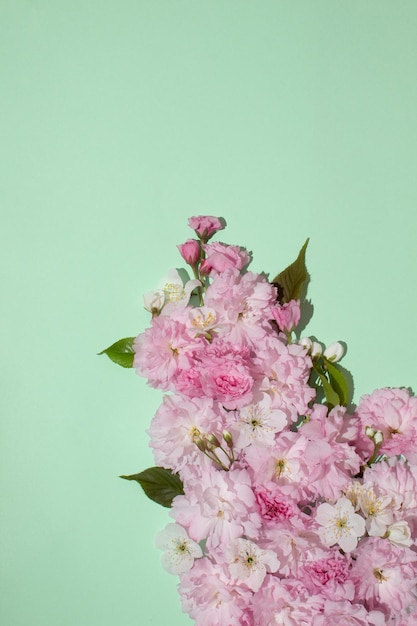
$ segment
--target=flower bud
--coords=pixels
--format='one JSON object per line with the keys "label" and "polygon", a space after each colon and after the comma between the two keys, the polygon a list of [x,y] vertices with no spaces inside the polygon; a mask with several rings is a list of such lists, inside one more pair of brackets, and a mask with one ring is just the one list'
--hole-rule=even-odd
{"label": "flower bud", "polygon": [[311,356],[313,359],[316,358],[320,357],[322,354],[322,345],[315,341],[312,342],[311,352]]}
{"label": "flower bud", "polygon": [[382,443],[384,439],[384,437],[382,431],[377,431],[375,434],[373,439],[375,444],[377,445]]}
{"label": "flower bud", "polygon": [[284,304],[271,307],[271,313],[280,330],[289,334],[297,326],[300,320],[301,313],[300,306],[300,300],[291,300]]}
{"label": "flower bud", "polygon": [[374,428],[370,426],[366,426],[365,431],[366,436],[370,438],[371,440],[375,436],[375,432],[376,432]]}
{"label": "flower bud", "polygon": [[217,437],[213,434],[209,434],[206,438],[209,443],[214,447],[220,447],[220,443]]}
{"label": "flower bud", "polygon": [[191,266],[196,264],[199,259],[200,255],[200,246],[199,242],[193,239],[188,239],[185,243],[177,245],[177,247],[181,255],[186,262]]}
{"label": "flower bud", "polygon": [[233,446],[233,439],[232,434],[228,431],[224,430],[226,431],[223,431],[222,436],[229,448],[232,448]]}
{"label": "flower bud", "polygon": [[407,521],[397,521],[389,526],[387,530],[387,537],[390,542],[394,545],[401,547],[410,547],[414,543],[411,537],[411,533],[410,528]]}
{"label": "flower bud", "polygon": [[205,452],[207,448],[206,442],[200,437],[197,437],[193,439],[193,442],[196,444],[200,451]]}
{"label": "flower bud", "polygon": [[313,343],[311,339],[308,337],[302,337],[299,341],[298,343],[304,348],[305,348],[307,352],[310,352]]}
{"label": "flower bud", "polygon": [[344,353],[344,349],[340,342],[334,342],[327,347],[324,352],[324,356],[328,361],[333,362],[337,362],[342,358]]}

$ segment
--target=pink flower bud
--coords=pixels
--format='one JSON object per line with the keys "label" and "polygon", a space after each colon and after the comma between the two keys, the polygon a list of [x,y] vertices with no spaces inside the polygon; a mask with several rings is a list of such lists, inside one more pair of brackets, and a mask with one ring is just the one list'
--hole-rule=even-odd
{"label": "pink flower bud", "polygon": [[300,320],[300,300],[292,300],[282,305],[277,305],[271,308],[271,312],[280,330],[284,332],[291,332],[298,324]]}
{"label": "pink flower bud", "polygon": [[195,216],[188,219],[188,224],[196,233],[198,237],[206,241],[212,237],[217,231],[224,229],[225,225],[225,221],[221,218],[216,217],[212,216]]}
{"label": "pink flower bud", "polygon": [[181,255],[186,262],[190,265],[195,265],[199,259],[200,253],[200,245],[198,241],[189,238],[186,242],[177,246]]}

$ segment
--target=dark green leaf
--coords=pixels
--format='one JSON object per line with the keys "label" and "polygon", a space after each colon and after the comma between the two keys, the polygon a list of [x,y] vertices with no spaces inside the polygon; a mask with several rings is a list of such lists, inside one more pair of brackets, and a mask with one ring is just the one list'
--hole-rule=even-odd
{"label": "dark green leaf", "polygon": [[307,239],[300,251],[296,261],[295,261],[280,273],[270,282],[274,283],[278,283],[281,287],[283,291],[282,303],[286,303],[293,299],[298,299],[299,297],[304,283],[308,277],[305,261],[305,254],[309,239]]}
{"label": "dark green leaf", "polygon": [[175,496],[184,494],[183,483],[177,474],[173,474],[170,470],[160,467],[151,467],[137,474],[127,476],[122,474],[121,478],[138,482],[148,497],[152,500],[165,507],[171,507],[173,499]]}
{"label": "dark green leaf", "polygon": [[121,366],[127,368],[132,368],[133,364],[134,356],[133,343],[135,339],[134,337],[129,337],[120,340],[113,344],[109,347],[98,354],[106,354],[112,361]]}
{"label": "dark green leaf", "polygon": [[323,387],[325,395],[327,402],[332,408],[340,403],[340,399],[337,393],[333,388],[324,375],[321,375],[320,377]]}
{"label": "dark green leaf", "polygon": [[342,372],[332,363],[325,359],[325,367],[328,371],[331,385],[338,395],[340,400],[340,405],[347,406],[349,399],[349,395],[347,382]]}
{"label": "dark green leaf", "polygon": [[313,365],[313,366],[319,377],[321,384],[323,388],[326,400],[330,408],[332,408],[340,403],[340,399],[336,391],[334,390],[321,369],[317,364]]}

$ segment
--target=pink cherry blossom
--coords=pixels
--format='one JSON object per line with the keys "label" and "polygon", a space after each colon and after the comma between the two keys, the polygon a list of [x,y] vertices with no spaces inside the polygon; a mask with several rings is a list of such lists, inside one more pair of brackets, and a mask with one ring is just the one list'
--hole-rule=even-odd
{"label": "pink cherry blossom", "polygon": [[228,545],[232,541],[243,535],[256,540],[261,522],[256,505],[255,496],[251,487],[249,474],[244,469],[236,469],[232,468],[230,472],[214,471],[204,473],[199,482],[194,484],[192,489],[184,496],[177,496],[174,500],[170,514],[176,521],[187,529],[191,538],[198,542],[207,538],[207,547],[210,549]]}
{"label": "pink cherry blossom", "polygon": [[356,552],[356,559],[352,567],[352,577],[354,581],[357,601],[364,602],[368,609],[375,609],[382,610],[388,613],[392,611],[398,615],[416,605],[417,554],[408,548],[403,548],[395,546],[385,539],[369,537],[362,540]]}
{"label": "pink cherry blossom", "polygon": [[265,277],[251,272],[246,272],[241,275],[237,269],[229,269],[214,278],[212,284],[208,287],[205,298],[205,304],[216,310],[219,318],[219,333],[227,336],[228,341],[236,343],[247,343],[259,349],[259,342],[263,341],[266,336],[274,334],[269,320],[273,318],[269,310],[276,299],[276,289],[268,283]]}
{"label": "pink cherry blossom", "polygon": [[193,338],[188,335],[185,325],[177,319],[166,316],[152,318],[151,327],[135,339],[133,346],[135,353],[133,365],[136,369],[138,374],[147,378],[149,385],[165,390],[174,388],[173,380],[179,370],[191,368],[193,354],[204,345],[201,337]]}
{"label": "pink cherry blossom", "polygon": [[195,626],[212,626],[232,624],[241,624],[242,615],[247,608],[251,600],[252,594],[251,590],[236,583],[230,576],[227,565],[215,563],[208,558],[196,560],[193,568],[181,576],[179,590],[181,597],[183,611],[189,614],[191,618],[195,620]]}
{"label": "pink cherry blossom", "polygon": [[236,246],[228,245],[218,242],[209,243],[204,245],[204,250],[206,257],[200,266],[200,273],[208,275],[219,274],[229,269],[241,270],[250,263],[250,256],[246,250]]}
{"label": "pink cherry blossom", "polygon": [[417,459],[417,398],[413,396],[405,389],[398,389],[384,388],[375,391],[371,394],[363,396],[357,408],[358,415],[364,430],[366,426],[371,426],[376,430],[381,430],[384,439],[380,451],[390,456],[403,455],[415,463]]}
{"label": "pink cherry blossom", "polygon": [[198,438],[214,432],[222,432],[224,424],[224,419],[217,405],[210,398],[201,398],[197,401],[174,394],[164,396],[162,404],[156,413],[147,432],[150,437],[150,445],[153,449],[156,463],[161,466],[171,469],[175,472],[179,472],[188,466],[197,463],[207,467],[210,462],[200,451],[195,443]]}
{"label": "pink cherry blossom", "polygon": [[342,556],[338,551],[331,552],[329,551],[327,555],[316,560],[307,561],[302,567],[300,572],[307,589],[312,593],[318,593],[331,600],[335,599],[339,600],[343,599],[352,600],[354,596],[354,584],[350,577],[351,561],[350,557],[346,555]]}
{"label": "pink cherry blossom", "polygon": [[224,219],[213,216],[194,216],[189,218],[188,223],[189,227],[193,229],[201,240],[207,240],[213,236],[217,232],[225,228],[226,223]]}

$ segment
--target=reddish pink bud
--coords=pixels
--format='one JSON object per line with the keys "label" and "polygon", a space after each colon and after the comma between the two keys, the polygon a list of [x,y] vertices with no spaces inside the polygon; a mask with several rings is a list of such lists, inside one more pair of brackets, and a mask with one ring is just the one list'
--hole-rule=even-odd
{"label": "reddish pink bud", "polygon": [[179,250],[181,255],[186,262],[191,265],[195,265],[200,257],[200,245],[198,241],[190,239],[184,243],[177,246]]}

